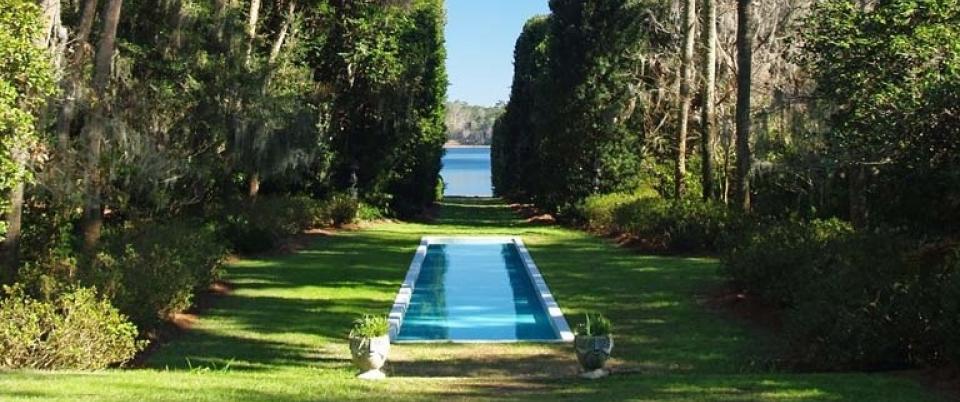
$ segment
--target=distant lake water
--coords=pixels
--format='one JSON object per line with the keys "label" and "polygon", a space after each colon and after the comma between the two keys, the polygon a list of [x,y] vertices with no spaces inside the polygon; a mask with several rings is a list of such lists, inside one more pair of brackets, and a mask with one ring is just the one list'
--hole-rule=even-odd
{"label": "distant lake water", "polygon": [[446,153],[442,160],[443,166],[441,174],[445,184],[444,196],[492,197],[490,147],[477,147],[461,148],[451,147],[446,149]]}

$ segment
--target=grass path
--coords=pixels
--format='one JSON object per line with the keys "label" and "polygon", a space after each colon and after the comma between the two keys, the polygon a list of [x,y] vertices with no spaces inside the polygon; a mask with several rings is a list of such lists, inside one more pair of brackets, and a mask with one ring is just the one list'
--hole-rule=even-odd
{"label": "grass path", "polygon": [[[454,200],[443,204],[439,221],[432,224],[383,223],[355,232],[342,232],[316,239],[311,246],[297,253],[280,257],[242,260],[229,267],[227,277],[236,290],[207,311],[193,331],[162,348],[143,369],[86,373],[64,372],[0,372],[0,400],[252,400],[275,401],[338,400],[506,399],[680,401],[826,400],[831,401],[934,401],[936,397],[911,380],[884,374],[839,373],[819,374],[770,373],[759,368],[768,339],[702,305],[704,291],[720,284],[715,260],[641,256],[580,232],[549,226],[528,225],[516,218],[509,209],[495,201]],[[619,374],[595,383],[575,378],[576,364],[569,345],[512,344],[502,345],[395,345],[388,368],[389,380],[372,383],[354,380],[344,335],[353,318],[360,313],[386,313],[422,234],[514,234],[522,236],[568,319],[585,310],[603,310],[616,324],[615,367]]]}

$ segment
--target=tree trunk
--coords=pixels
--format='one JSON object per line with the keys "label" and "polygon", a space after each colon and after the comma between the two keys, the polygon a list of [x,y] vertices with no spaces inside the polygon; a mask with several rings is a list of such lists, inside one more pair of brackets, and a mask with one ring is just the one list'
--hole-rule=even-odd
{"label": "tree trunk", "polygon": [[[17,173],[14,179],[13,187],[8,195],[9,209],[6,216],[7,228],[5,238],[2,245],[3,261],[7,268],[7,272],[4,279],[11,281],[16,278],[19,262],[19,248],[22,231],[22,216],[25,197],[26,174],[29,151],[23,144],[15,144],[10,151],[12,160],[16,166]],[[63,38],[60,37],[62,28],[60,23],[61,5],[60,0],[41,0],[37,3],[42,9],[41,20],[43,27],[42,36],[34,38],[33,45],[39,48],[44,48],[52,53],[56,52]]]}
{"label": "tree trunk", "polygon": [[862,165],[857,164],[852,166],[848,169],[849,201],[850,221],[854,228],[859,229],[867,228],[868,222],[868,210],[866,192],[866,168]]}
{"label": "tree trunk", "polygon": [[751,208],[750,189],[750,173],[752,162],[752,157],[750,148],[752,72],[752,38],[751,29],[753,16],[751,0],[737,0],[737,7],[738,18],[737,27],[737,57],[738,67],[737,80],[738,84],[737,97],[736,120],[737,181],[736,186],[736,200],[740,208],[745,212],[749,212]]}
{"label": "tree trunk", "polygon": [[76,44],[74,60],[70,61],[67,68],[73,70],[66,73],[61,84],[65,96],[59,113],[57,117],[57,130],[58,144],[62,152],[67,152],[69,145],[72,125],[77,113],[77,98],[81,96],[79,80],[86,62],[89,51],[89,39],[96,14],[98,0],[88,0],[83,3],[83,8],[80,21],[75,38]]}
{"label": "tree trunk", "polygon": [[288,2],[287,16],[283,23],[279,32],[277,38],[272,46],[268,59],[268,70],[261,89],[261,93],[266,95],[269,89],[269,86],[273,76],[273,70],[286,39],[291,25],[295,16],[296,2],[292,0]]}
{"label": "tree trunk", "polygon": [[271,65],[275,64],[284,43],[290,27],[294,19],[296,7],[296,2],[293,0],[289,0],[288,5],[287,16],[283,24],[276,40],[273,45],[269,56],[268,63]]}
{"label": "tree trunk", "polygon": [[702,186],[704,200],[711,200],[716,198],[714,179],[715,175],[714,171],[715,153],[714,143],[716,136],[715,106],[716,100],[716,68],[717,52],[716,47],[717,43],[717,9],[716,0],[704,0],[703,19],[704,29],[702,33],[704,51],[703,68],[704,81],[703,86],[702,133],[701,146],[702,150]]}
{"label": "tree trunk", "polygon": [[[22,230],[22,213],[24,200],[25,181],[21,174],[10,191],[9,198],[10,206],[6,217],[7,225],[7,230],[6,237],[2,244],[3,250],[3,261],[5,268],[3,277],[0,277],[1,283],[11,283],[16,279],[19,263],[19,246]],[[14,159],[19,166],[24,166],[26,163],[26,150],[13,149]]]}
{"label": "tree trunk", "polygon": [[90,121],[85,128],[88,140],[87,159],[85,170],[86,202],[82,228],[84,249],[88,252],[94,250],[100,238],[103,220],[101,193],[102,189],[102,174],[100,170],[100,163],[102,144],[106,127],[108,108],[107,91],[112,73],[112,62],[115,52],[115,45],[117,29],[123,0],[109,0],[103,14],[103,24],[97,51],[95,57],[95,66],[92,86],[96,97]]}
{"label": "tree trunk", "polygon": [[684,46],[681,63],[680,101],[678,113],[679,128],[677,138],[677,149],[675,179],[675,195],[677,199],[681,199],[685,192],[687,139],[689,122],[689,113],[691,106],[691,95],[693,84],[693,63],[695,39],[696,18],[696,0],[684,0],[684,19],[683,26]]}
{"label": "tree trunk", "polygon": [[92,31],[93,24],[95,19],[98,0],[87,0],[85,1],[80,23],[77,32],[77,40],[81,47],[86,47],[89,43],[89,37]]}
{"label": "tree trunk", "polygon": [[260,0],[251,0],[249,9],[247,27],[246,26],[248,39],[246,53],[246,63],[248,67],[250,66],[255,38],[256,38],[256,34],[261,2]]}
{"label": "tree trunk", "polygon": [[38,3],[42,10],[43,36],[37,39],[36,43],[41,47],[52,49],[58,45],[61,26],[61,22],[60,18],[61,12],[61,4],[60,0],[39,0]]}

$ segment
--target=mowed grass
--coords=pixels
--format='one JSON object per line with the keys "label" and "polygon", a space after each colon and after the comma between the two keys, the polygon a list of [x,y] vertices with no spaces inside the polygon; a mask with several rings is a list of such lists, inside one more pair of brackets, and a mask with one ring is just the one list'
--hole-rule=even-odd
{"label": "mowed grass", "polygon": [[[531,400],[740,401],[773,400],[880,401],[937,401],[937,396],[911,380],[891,374],[838,373],[804,374],[766,371],[763,361],[770,357],[770,337],[711,309],[705,302],[708,292],[723,283],[713,259],[642,256],[578,231],[524,223],[497,200],[451,200],[443,204],[439,219],[431,224],[380,223],[361,230],[316,238],[309,248],[287,256],[243,260],[229,266],[227,278],[236,289],[206,312],[192,331],[164,347],[149,360],[147,368],[96,372],[0,372],[0,400],[246,400],[261,401],[356,400]],[[570,344],[439,345],[395,345],[387,369],[391,378],[377,383],[355,380],[344,335],[358,313],[387,313],[422,234],[498,234],[522,236],[568,319],[574,321],[581,312],[598,309],[612,318],[616,326],[615,375],[600,381],[579,380]]]}

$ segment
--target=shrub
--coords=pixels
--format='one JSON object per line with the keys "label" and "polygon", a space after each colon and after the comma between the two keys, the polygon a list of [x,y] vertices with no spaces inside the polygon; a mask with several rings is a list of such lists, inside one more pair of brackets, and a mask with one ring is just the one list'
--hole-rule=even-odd
{"label": "shrub", "polygon": [[376,338],[389,334],[389,322],[387,316],[375,315],[365,315],[354,320],[352,328],[349,335],[350,338]]}
{"label": "shrub", "polygon": [[720,241],[727,232],[732,220],[732,214],[726,206],[718,203],[689,200],[676,201],[664,199],[651,190],[646,192],[606,194],[589,197],[581,203],[578,210],[588,228],[610,234],[628,234],[638,239],[640,244],[651,251],[674,252],[715,251]]}
{"label": "shrub", "polygon": [[595,195],[587,198],[581,202],[577,209],[587,228],[595,231],[612,232],[620,230],[615,217],[617,211],[624,205],[638,199],[633,194],[617,193],[611,194]]}
{"label": "shrub", "polygon": [[794,282],[788,289],[792,291],[792,304],[784,313],[784,335],[797,362],[805,366],[828,369],[857,368],[881,369],[898,368],[910,363],[925,360],[931,339],[928,320],[940,309],[923,301],[928,295],[922,285],[929,274],[909,265],[903,252],[911,247],[890,234],[859,234],[849,233],[827,238],[810,262],[785,280]]}
{"label": "shrub", "polygon": [[577,325],[575,331],[577,335],[584,336],[599,336],[612,335],[612,322],[603,315],[599,313],[586,313],[584,316],[584,322]]}
{"label": "shrub", "polygon": [[154,225],[138,230],[121,233],[108,240],[110,245],[98,254],[92,265],[87,281],[96,284],[125,313],[137,324],[143,328],[153,328],[163,320],[190,307],[197,292],[204,290],[219,278],[226,253],[226,248],[216,235],[212,227],[207,226],[201,227],[183,224]]}
{"label": "shrub", "polygon": [[809,284],[811,275],[817,275],[824,267],[820,260],[829,258],[825,250],[834,240],[852,235],[853,230],[850,225],[842,221],[832,219],[806,222],[796,220],[781,222],[764,222],[756,223],[742,230],[739,235],[731,237],[723,249],[723,269],[738,285],[767,302],[782,307],[793,305],[800,286]]}
{"label": "shrub", "polygon": [[924,255],[918,243],[895,232],[880,230],[856,232],[846,223],[835,220],[805,222],[800,221],[768,222],[755,225],[729,244],[724,254],[724,270],[747,292],[781,308],[784,325],[783,337],[793,362],[804,367],[822,369],[887,369],[942,362],[945,356],[956,358],[956,331],[960,329],[958,268],[955,262]]}
{"label": "shrub", "polygon": [[332,197],[327,203],[327,214],[331,223],[335,226],[339,227],[343,225],[355,222],[358,216],[360,205],[358,201],[348,195],[340,194]]}
{"label": "shrub", "polygon": [[687,200],[670,203],[667,219],[662,224],[669,237],[669,249],[673,251],[716,251],[722,239],[728,235],[730,227],[733,223],[733,215],[726,205],[716,202],[707,202]]}
{"label": "shrub", "polygon": [[309,227],[324,223],[326,212],[322,204],[308,197],[261,196],[253,202],[239,202],[240,207],[229,213],[223,228],[225,236],[235,251],[242,253],[251,253],[267,251],[276,247],[283,238],[297,234]]}
{"label": "shrub", "polygon": [[388,216],[390,214],[382,208],[379,208],[373,205],[361,201],[358,208],[357,219],[361,221],[370,221],[382,219]]}
{"label": "shrub", "polygon": [[592,230],[606,232],[618,232],[624,230],[621,226],[624,221],[620,220],[617,215],[618,211],[625,206],[636,202],[643,199],[650,199],[659,197],[653,190],[643,190],[631,193],[614,193],[589,196],[577,205],[576,212],[588,228]]}
{"label": "shrub", "polygon": [[136,341],[137,329],[108,302],[97,297],[95,290],[87,288],[75,288],[61,294],[51,301],[38,300],[27,296],[21,286],[4,287],[6,295],[0,302],[0,368],[65,369],[101,369],[113,364],[126,362],[146,345]]}

